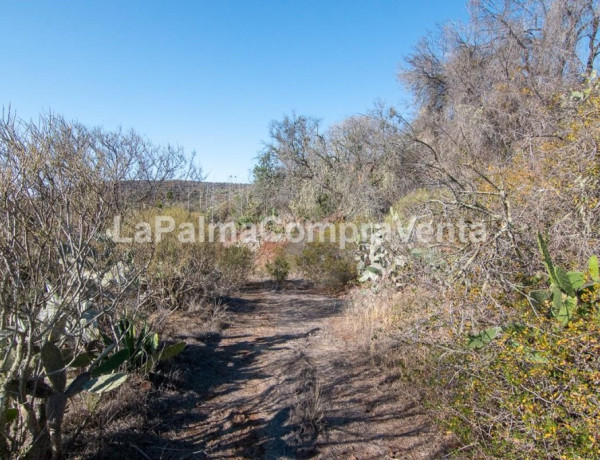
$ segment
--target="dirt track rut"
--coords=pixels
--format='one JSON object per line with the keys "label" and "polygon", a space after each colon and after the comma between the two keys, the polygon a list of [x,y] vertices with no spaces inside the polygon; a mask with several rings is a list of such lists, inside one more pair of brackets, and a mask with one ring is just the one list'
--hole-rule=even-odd
{"label": "dirt track rut", "polygon": [[278,292],[267,283],[253,283],[230,302],[228,327],[219,334],[200,333],[192,313],[174,318],[170,326],[172,336],[189,344],[178,360],[176,373],[183,386],[163,398],[156,415],[155,434],[168,444],[163,444],[155,458],[263,458],[267,459],[294,458],[350,459],[439,458],[442,454],[443,440],[433,427],[423,411],[419,396],[390,372],[381,372],[366,359],[361,359],[337,332],[344,300],[313,292],[300,282],[289,282]]}

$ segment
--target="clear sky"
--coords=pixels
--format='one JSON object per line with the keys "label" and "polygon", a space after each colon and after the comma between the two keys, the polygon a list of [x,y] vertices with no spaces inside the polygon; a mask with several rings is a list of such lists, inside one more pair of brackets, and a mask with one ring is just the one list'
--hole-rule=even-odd
{"label": "clear sky", "polygon": [[187,151],[195,150],[204,171],[212,181],[247,181],[255,158],[268,136],[268,123],[292,112],[322,118],[325,125],[337,122],[350,115],[368,111],[377,99],[400,106],[406,98],[396,76],[400,63],[420,37],[443,22],[467,18],[465,0],[360,0],[323,0],[103,1],[0,1],[0,106],[11,106],[21,118],[30,119],[47,110],[93,126],[132,128],[155,142],[180,145]]}

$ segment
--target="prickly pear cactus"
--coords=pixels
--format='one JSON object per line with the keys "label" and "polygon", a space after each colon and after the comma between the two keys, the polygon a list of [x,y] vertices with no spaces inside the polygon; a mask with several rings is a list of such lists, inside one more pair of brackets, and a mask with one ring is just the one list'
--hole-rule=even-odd
{"label": "prickly pear cactus", "polygon": [[390,211],[390,218],[392,222],[392,226],[386,224],[374,224],[371,228],[366,241],[362,240],[358,241],[359,245],[359,252],[356,257],[357,263],[357,268],[360,275],[359,280],[362,283],[371,283],[376,284],[382,281],[390,281],[398,286],[399,284],[399,276],[401,269],[406,266],[407,260],[405,256],[399,253],[392,229],[393,225],[399,221],[399,216],[392,208]]}

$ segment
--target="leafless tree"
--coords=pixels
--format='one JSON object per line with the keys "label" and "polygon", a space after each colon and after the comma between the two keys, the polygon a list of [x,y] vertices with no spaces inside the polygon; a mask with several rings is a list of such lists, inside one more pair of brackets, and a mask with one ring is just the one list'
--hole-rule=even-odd
{"label": "leafless tree", "polygon": [[325,130],[320,130],[318,120],[292,115],[272,124],[271,139],[255,171],[256,186],[264,196],[277,197],[277,204],[273,199],[269,202],[298,216],[313,218],[333,215],[339,218],[351,218],[359,216],[375,216],[387,212],[395,199],[412,186],[407,158],[403,148],[404,138],[401,119],[393,109],[378,105],[369,114],[351,117]]}
{"label": "leafless tree", "polygon": [[126,304],[133,308],[139,303],[134,284],[139,274],[129,268],[127,254],[116,250],[107,233],[115,214],[127,212],[120,185],[125,180],[153,180],[176,175],[186,163],[182,153],[169,147],[156,147],[133,132],[106,132],[100,129],[90,129],[51,114],[42,116],[38,123],[22,121],[7,111],[0,121],[0,342],[0,455],[4,459],[16,454],[32,458],[61,457],[61,426],[68,393],[64,368],[49,372],[40,350],[60,350],[69,362],[92,345],[97,323],[112,322],[112,312]]}

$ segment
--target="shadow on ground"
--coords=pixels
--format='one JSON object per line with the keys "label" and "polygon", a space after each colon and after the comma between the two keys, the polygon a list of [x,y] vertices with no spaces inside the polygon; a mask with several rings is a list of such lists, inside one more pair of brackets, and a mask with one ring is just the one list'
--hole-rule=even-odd
{"label": "shadow on ground", "polygon": [[[376,444],[404,438],[416,439],[409,449],[417,449],[430,428],[425,421],[419,404],[413,403],[400,407],[385,388],[373,389],[373,378],[365,375],[364,369],[343,359],[333,360],[323,381],[323,416],[313,434],[307,438],[293,414],[295,407],[291,392],[281,391],[284,384],[293,388],[295,375],[280,381],[273,375],[293,363],[288,362],[291,344],[307,342],[320,329],[314,325],[326,318],[339,314],[343,305],[339,299],[313,294],[306,282],[289,282],[281,292],[264,283],[249,284],[238,298],[228,298],[231,326],[222,333],[197,333],[201,328],[193,313],[180,314],[172,333],[173,340],[186,340],[186,350],[167,365],[163,365],[153,377],[155,389],[147,407],[148,415],[145,426],[115,432],[107,438],[97,454],[86,458],[105,459],[277,458],[304,458],[319,457],[321,452],[344,452],[345,457],[362,443]],[[395,420],[395,430],[376,433],[359,428],[368,424],[380,425]]]}

